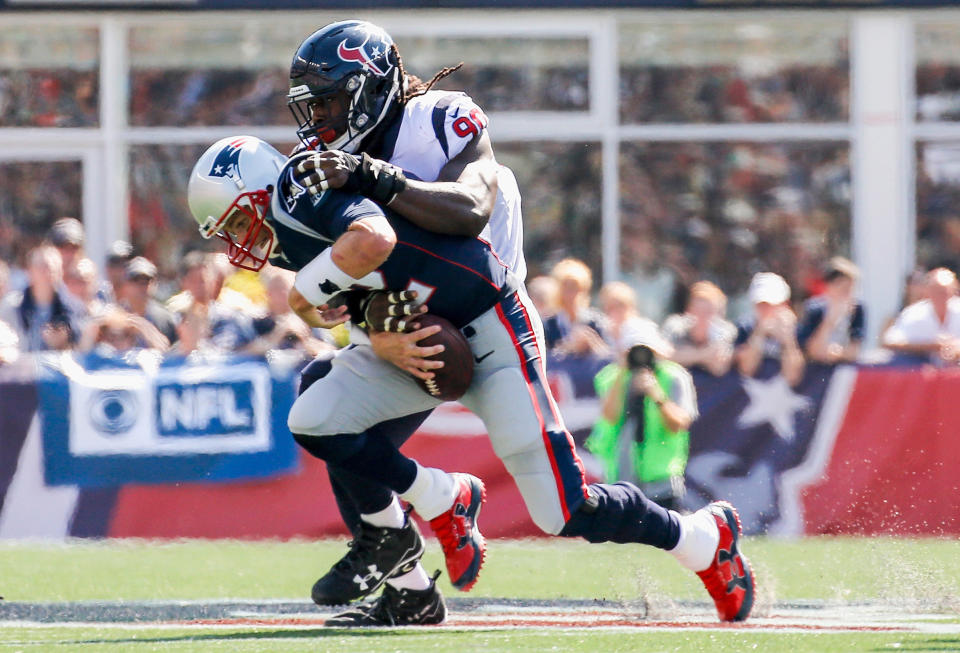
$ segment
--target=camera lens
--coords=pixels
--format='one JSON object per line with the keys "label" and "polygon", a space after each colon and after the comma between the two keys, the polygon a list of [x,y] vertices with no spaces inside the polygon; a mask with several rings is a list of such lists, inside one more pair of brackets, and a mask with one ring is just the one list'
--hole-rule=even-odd
{"label": "camera lens", "polygon": [[653,367],[654,354],[651,348],[645,345],[635,345],[628,350],[627,357],[627,362],[629,369],[634,370]]}

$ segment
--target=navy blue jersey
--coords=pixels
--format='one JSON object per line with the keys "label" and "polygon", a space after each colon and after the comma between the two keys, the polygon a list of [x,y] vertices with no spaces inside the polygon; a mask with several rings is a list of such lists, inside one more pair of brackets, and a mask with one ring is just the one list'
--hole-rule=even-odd
{"label": "navy blue jersey", "polygon": [[280,174],[267,219],[276,232],[280,250],[270,259],[271,263],[288,269],[299,270],[332,244],[354,221],[367,217],[385,215],[396,233],[397,243],[389,257],[375,272],[360,280],[352,288],[403,290],[417,289],[419,300],[427,305],[430,313],[446,318],[458,327],[462,327],[491,307],[508,291],[508,267],[500,261],[488,243],[481,239],[433,233],[421,228],[364,196],[331,189],[317,196],[310,194],[293,179],[292,166],[301,158],[297,156],[290,159]]}

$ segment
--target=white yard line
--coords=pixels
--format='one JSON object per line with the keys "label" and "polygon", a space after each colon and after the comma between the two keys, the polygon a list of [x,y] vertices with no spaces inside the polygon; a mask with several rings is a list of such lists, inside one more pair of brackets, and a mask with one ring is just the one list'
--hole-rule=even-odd
{"label": "white yard line", "polygon": [[[842,604],[822,602],[775,605],[759,616],[740,624],[717,623],[713,609],[706,604],[680,605],[669,613],[648,617],[627,605],[569,601],[538,601],[525,605],[503,600],[455,599],[448,601],[450,611],[447,623],[435,628],[456,631],[544,628],[550,629],[630,631],[642,630],[673,631],[698,630],[764,632],[910,632],[960,636],[957,614],[927,613],[883,603]],[[316,629],[337,610],[321,610],[304,601],[218,601],[171,601],[35,604],[0,603],[0,629],[17,627],[62,629],[77,627],[115,630],[236,629],[260,630],[270,628]]]}

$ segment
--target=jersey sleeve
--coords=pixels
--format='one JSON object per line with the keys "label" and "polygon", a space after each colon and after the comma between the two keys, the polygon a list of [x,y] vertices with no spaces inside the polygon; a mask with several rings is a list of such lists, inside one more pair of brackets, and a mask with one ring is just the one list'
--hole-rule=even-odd
{"label": "jersey sleeve", "polygon": [[448,160],[452,159],[462,152],[468,143],[479,137],[487,127],[489,122],[487,117],[480,108],[470,97],[462,93],[457,93],[442,97],[433,108],[432,125],[437,139],[440,143]]}
{"label": "jersey sleeve", "polygon": [[316,208],[316,219],[322,224],[327,236],[334,240],[347,231],[352,223],[365,218],[383,216],[384,212],[376,202],[360,195],[338,191],[326,191],[322,200]]}

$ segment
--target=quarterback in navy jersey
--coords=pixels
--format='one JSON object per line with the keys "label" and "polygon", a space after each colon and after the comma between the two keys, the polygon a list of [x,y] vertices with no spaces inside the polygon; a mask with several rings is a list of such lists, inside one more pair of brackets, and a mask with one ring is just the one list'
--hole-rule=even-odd
{"label": "quarterback in navy jersey", "polygon": [[[512,287],[509,270],[481,239],[436,236],[389,219],[373,204],[327,191],[309,193],[296,183],[297,158],[288,163],[266,143],[247,136],[223,139],[207,151],[196,164],[188,186],[190,208],[205,235],[225,239],[232,262],[255,268],[282,256],[291,267],[299,267],[289,304],[307,323],[317,327],[330,318],[330,300],[350,288],[386,286],[385,274],[408,286],[414,278],[402,269],[385,272],[391,260],[430,276],[449,265],[449,272],[435,279],[439,286],[480,293],[477,305],[459,318],[476,364],[472,382],[460,402],[482,419],[496,453],[512,476],[535,523],[547,533],[599,542],[641,543],[667,550],[702,579],[723,621],[746,620],[754,603],[753,571],[738,546],[742,531],[736,510],[727,502],[714,502],[689,516],[660,508],[631,483],[587,484],[583,468],[547,383],[539,318],[522,287]],[[484,491],[479,479],[424,466],[402,454],[394,442],[376,430],[381,424],[432,410],[441,401],[421,389],[410,374],[377,356],[369,346],[351,346],[335,358],[331,371],[306,389],[294,403],[286,422],[298,443],[318,458],[391,489],[429,523],[445,548],[473,550],[474,554],[446,561],[452,582],[475,582],[483,556],[476,521]],[[441,623],[447,612],[433,576],[422,589],[416,575],[424,544],[410,518],[400,528],[384,527],[361,533],[378,541],[365,544],[379,552],[378,562],[357,575],[358,585],[386,584],[380,599],[329,619],[329,626],[365,626]],[[313,259],[298,247],[288,256],[283,249],[287,238],[316,240]],[[426,250],[426,240],[449,258]]]}

